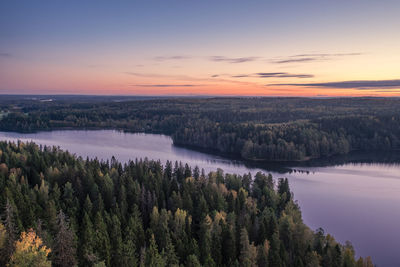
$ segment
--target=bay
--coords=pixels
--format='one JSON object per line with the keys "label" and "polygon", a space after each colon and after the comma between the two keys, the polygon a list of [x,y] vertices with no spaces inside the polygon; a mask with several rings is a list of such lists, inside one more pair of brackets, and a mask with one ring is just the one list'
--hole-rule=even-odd
{"label": "bay", "polygon": [[105,160],[110,159],[113,155],[118,161],[125,162],[139,158],[145,158],[159,160],[164,163],[168,160],[173,162],[178,161],[202,168],[207,172],[223,169],[225,173],[234,173],[242,175],[249,172],[254,174],[259,171],[273,174],[274,178],[288,177],[291,189],[302,210],[304,222],[314,230],[321,227],[328,233],[332,234],[337,240],[343,243],[347,240],[351,241],[358,255],[364,257],[370,255],[378,266],[400,266],[400,257],[397,252],[400,245],[400,165],[394,161],[388,163],[376,162],[367,159],[363,161],[349,163],[333,160],[320,165],[316,164],[291,166],[275,164],[271,165],[248,163],[242,161],[174,146],[172,140],[169,136],[154,134],[135,134],[109,130],[96,130],[92,131],[78,130],[63,130],[25,134],[9,132],[0,132],[0,140],[16,141],[20,140],[25,142],[30,141],[43,145],[56,146],[82,157],[97,158]]}

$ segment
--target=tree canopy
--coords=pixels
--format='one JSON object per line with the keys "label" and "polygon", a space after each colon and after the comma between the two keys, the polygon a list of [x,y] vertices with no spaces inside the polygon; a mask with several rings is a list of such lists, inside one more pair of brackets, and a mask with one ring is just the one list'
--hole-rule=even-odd
{"label": "tree canopy", "polygon": [[32,143],[14,143],[0,142],[0,163],[2,167],[0,174],[0,206],[4,207],[0,232],[0,252],[2,264],[12,266],[139,266],[347,266],[371,266],[371,258],[355,259],[354,249],[349,242],[343,245],[322,230],[313,231],[303,223],[300,210],[293,197],[287,179],[274,180],[271,175],[259,172],[253,177],[249,174],[242,175],[226,174],[221,170],[207,174],[180,162],[167,162],[164,167],[159,161],[137,159],[123,165],[114,159],[110,161],[82,159],[54,147],[40,147]]}
{"label": "tree canopy", "polygon": [[83,98],[79,100],[66,97],[50,102],[15,97],[0,99],[0,111],[3,115],[0,119],[0,130],[27,132],[56,129],[117,129],[133,132],[163,133],[171,136],[175,144],[231,155],[253,161],[299,161],[344,154],[357,150],[387,150],[400,149],[400,98],[343,98],[323,99],[301,98],[178,98],[166,99],[160,98],[131,101],[114,101],[103,98]]}

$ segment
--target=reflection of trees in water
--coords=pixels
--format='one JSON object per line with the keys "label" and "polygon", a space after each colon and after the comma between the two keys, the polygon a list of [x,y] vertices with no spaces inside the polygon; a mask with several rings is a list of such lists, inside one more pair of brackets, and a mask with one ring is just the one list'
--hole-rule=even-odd
{"label": "reflection of trees in water", "polygon": [[400,165],[400,151],[379,151],[369,152],[359,151],[355,151],[347,155],[339,156],[335,156],[326,158],[322,158],[296,164],[291,165],[293,166],[306,167],[322,167],[335,166],[349,164],[364,164],[368,165],[377,164],[383,166]]}
{"label": "reflection of trees in water", "polygon": [[400,165],[400,151],[377,151],[371,152],[359,151],[355,151],[345,155],[334,156],[298,162],[266,162],[258,161],[258,162],[242,160],[238,158],[208,150],[201,150],[197,149],[193,150],[189,147],[185,146],[185,147],[172,145],[172,151],[175,153],[184,157],[196,155],[195,158],[198,159],[203,160],[209,163],[218,164],[218,163],[225,164],[236,167],[245,167],[249,169],[261,169],[268,172],[283,173],[311,173],[307,168],[314,167],[320,167],[339,166],[351,164],[360,164],[373,165],[377,164],[383,166],[387,166]]}

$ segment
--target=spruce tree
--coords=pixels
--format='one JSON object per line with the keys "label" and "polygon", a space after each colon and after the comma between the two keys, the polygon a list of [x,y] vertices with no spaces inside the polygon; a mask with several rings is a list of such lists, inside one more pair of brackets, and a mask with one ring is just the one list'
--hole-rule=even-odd
{"label": "spruce tree", "polygon": [[116,215],[112,215],[112,223],[109,227],[111,228],[110,236],[111,244],[111,265],[114,266],[122,266],[123,244],[121,229],[121,225],[120,221]]}
{"label": "spruce tree", "polygon": [[14,209],[11,203],[7,197],[7,199],[5,209],[4,227],[6,232],[6,235],[4,247],[1,252],[1,262],[0,262],[2,266],[5,266],[12,254],[13,254],[15,247],[14,245],[16,241],[16,234],[17,232],[14,219]]}
{"label": "spruce tree", "polygon": [[57,230],[53,252],[53,265],[63,267],[73,266],[77,265],[76,256],[75,237],[73,232],[70,228],[69,224],[65,215],[61,209],[57,216]]}
{"label": "spruce tree", "polygon": [[107,266],[110,266],[111,262],[111,247],[109,235],[107,229],[107,225],[106,225],[100,212],[97,212],[95,217],[94,228],[94,246],[97,257],[99,260],[104,261]]}
{"label": "spruce tree", "polygon": [[158,249],[153,233],[149,241],[149,246],[147,250],[146,249],[145,264],[146,266],[161,267],[162,267],[166,266],[166,261],[158,251]]}
{"label": "spruce tree", "polygon": [[240,254],[240,262],[241,266],[247,267],[251,267],[256,266],[256,258],[257,254],[256,252],[256,248],[254,245],[249,243],[249,240],[247,230],[243,227],[240,234],[240,247],[241,245]]}

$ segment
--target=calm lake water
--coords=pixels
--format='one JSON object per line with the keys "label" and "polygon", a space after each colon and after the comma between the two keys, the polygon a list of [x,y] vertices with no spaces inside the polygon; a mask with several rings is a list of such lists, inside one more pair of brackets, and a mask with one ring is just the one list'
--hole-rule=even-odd
{"label": "calm lake water", "polygon": [[360,257],[370,255],[378,266],[400,266],[400,254],[398,253],[400,245],[400,165],[396,163],[349,163],[340,165],[324,167],[294,167],[308,172],[277,173],[276,168],[249,166],[240,161],[229,159],[214,155],[198,152],[188,149],[174,146],[170,137],[162,135],[148,134],[132,134],[109,130],[97,130],[95,131],[56,131],[27,134],[0,132],[0,140],[11,140],[33,141],[39,144],[56,146],[82,157],[109,159],[113,156],[121,162],[126,162],[130,159],[146,157],[150,159],[165,161],[179,161],[211,171],[221,167],[225,172],[241,174],[250,172],[254,174],[258,171],[270,172],[275,178],[284,177],[289,177],[291,188],[300,205],[305,223],[313,229],[321,227],[328,233],[332,234],[340,243],[350,239]]}

